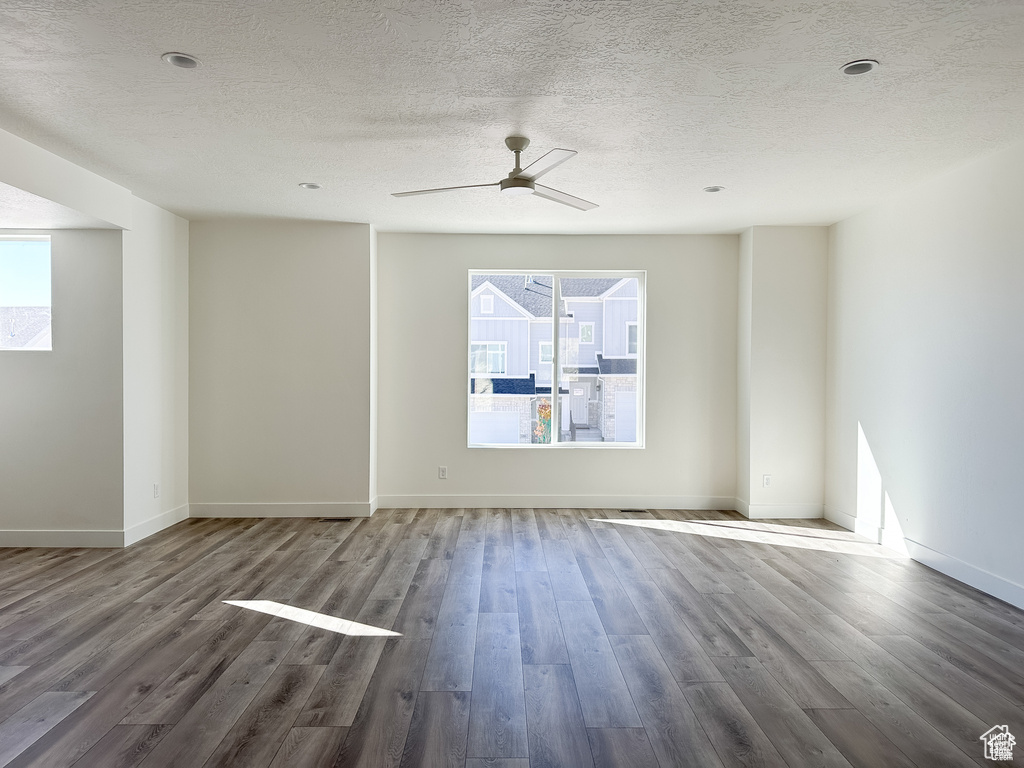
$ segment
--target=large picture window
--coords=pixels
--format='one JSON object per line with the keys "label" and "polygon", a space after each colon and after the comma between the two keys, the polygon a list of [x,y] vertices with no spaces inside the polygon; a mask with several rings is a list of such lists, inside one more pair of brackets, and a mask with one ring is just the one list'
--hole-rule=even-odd
{"label": "large picture window", "polygon": [[645,272],[564,272],[530,273],[491,271],[470,271],[469,282],[468,442],[470,446],[602,446],[643,447],[643,345]]}
{"label": "large picture window", "polygon": [[51,265],[50,240],[48,236],[0,236],[0,350],[21,350],[48,351],[52,349],[51,321]]}

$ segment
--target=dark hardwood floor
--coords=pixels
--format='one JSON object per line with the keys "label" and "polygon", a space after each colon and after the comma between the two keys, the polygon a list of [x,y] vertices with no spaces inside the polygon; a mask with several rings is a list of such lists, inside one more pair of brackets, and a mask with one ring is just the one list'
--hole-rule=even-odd
{"label": "dark hardwood floor", "polygon": [[[0,765],[85,768],[397,766],[524,768],[583,766],[986,766],[980,735],[999,724],[1024,740],[1024,612],[822,521],[751,522],[734,513],[596,510],[449,510],[382,510],[365,520],[189,520],[124,550],[0,549]],[[348,620],[330,628],[317,627],[332,617]],[[308,613],[276,615],[291,606]]]}

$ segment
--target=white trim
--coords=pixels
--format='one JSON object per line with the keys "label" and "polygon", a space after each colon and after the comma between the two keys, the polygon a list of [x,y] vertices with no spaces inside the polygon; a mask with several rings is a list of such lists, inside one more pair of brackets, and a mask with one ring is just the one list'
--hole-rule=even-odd
{"label": "white trim", "polygon": [[480,294],[480,311],[481,315],[485,314],[490,315],[494,315],[494,293],[489,294]]}
{"label": "white trim", "polygon": [[0,530],[0,547],[70,548],[122,548],[124,544],[124,532],[120,530]]}
{"label": "white trim", "polygon": [[307,518],[330,517],[370,517],[377,507],[377,498],[369,502],[318,502],[294,503],[190,503],[190,517],[195,518]]}
{"label": "white trim", "polygon": [[850,531],[854,531],[856,526],[856,517],[827,506],[824,507],[824,518]]}
{"label": "white trim", "polygon": [[[538,360],[539,364],[549,365],[553,364],[553,352],[554,342],[550,341],[540,340],[538,350]],[[545,344],[552,348],[548,360],[544,360],[542,349]]]}
{"label": "white trim", "polygon": [[732,510],[735,501],[733,497],[696,496],[580,495],[468,495],[380,495],[379,500],[381,508],[548,508],[619,509],[675,509]]}
{"label": "white trim", "polygon": [[[626,358],[631,359],[635,358],[639,356],[640,345],[639,322],[637,321],[625,321],[626,329],[626,345],[627,349]],[[636,336],[637,352],[629,352],[629,330],[630,326],[636,328]]]}
{"label": "white trim", "polygon": [[952,556],[939,552],[911,539],[904,539],[911,558],[955,579],[1024,610],[1024,586],[992,573]]}
{"label": "white trim", "polygon": [[[508,352],[509,342],[504,340],[482,341],[477,341],[471,340],[469,354],[469,375],[470,379],[475,378],[499,377],[506,378],[523,378],[520,376],[512,376],[508,371],[509,367]],[[486,346],[495,345],[500,345],[502,354],[504,357],[504,370],[500,372],[485,371],[483,372],[473,370],[473,346],[482,345]],[[484,354],[489,357],[489,350]]]}
{"label": "white trim", "polygon": [[749,519],[817,519],[823,516],[823,506],[819,504],[748,504],[736,498],[736,506],[744,505],[745,509],[739,511]]}
{"label": "white trim", "polygon": [[147,520],[125,529],[124,534],[124,546],[127,547],[161,531],[177,523],[189,518],[189,506],[186,504],[162,513]]}
{"label": "white trim", "polygon": [[[579,331],[579,345],[591,345],[595,344],[596,326],[595,322],[591,321],[586,322],[582,321],[578,323]],[[583,329],[588,326],[591,328],[591,340],[588,342],[583,341],[582,337],[583,335]]]}

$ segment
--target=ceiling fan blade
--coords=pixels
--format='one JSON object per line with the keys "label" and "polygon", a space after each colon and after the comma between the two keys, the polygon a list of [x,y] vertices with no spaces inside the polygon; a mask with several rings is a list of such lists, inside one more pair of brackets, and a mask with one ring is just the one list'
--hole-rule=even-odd
{"label": "ceiling fan blade", "polygon": [[450,187],[410,191],[398,193],[391,193],[395,197],[402,197],[436,193],[464,189],[490,187],[498,186],[497,182],[488,184],[456,186]]}
{"label": "ceiling fan blade", "polygon": [[551,150],[540,158],[532,163],[520,172],[516,177],[531,180],[535,180],[562,163],[574,157],[578,152],[572,150],[556,148]]}
{"label": "ceiling fan blade", "polygon": [[554,189],[537,184],[534,190],[534,195],[584,211],[598,207],[597,204],[575,197]]}

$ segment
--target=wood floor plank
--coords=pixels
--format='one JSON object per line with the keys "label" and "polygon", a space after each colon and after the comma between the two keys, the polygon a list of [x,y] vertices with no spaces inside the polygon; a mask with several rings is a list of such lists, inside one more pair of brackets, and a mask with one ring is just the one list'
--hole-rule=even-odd
{"label": "wood floor plank", "polygon": [[555,602],[549,574],[545,571],[519,571],[517,575],[517,600],[523,664],[568,664],[569,660]]}
{"label": "wood floor plank", "polygon": [[745,644],[797,702],[802,708],[847,708],[852,705],[816,671],[811,661],[804,658],[779,635],[759,616],[748,609],[738,596],[716,594],[704,596],[728,624],[742,639]]}
{"label": "wood floor plank", "polygon": [[513,543],[515,562],[515,570],[520,571],[545,571],[547,567],[543,552],[542,543],[533,509],[513,509],[511,515],[511,519],[513,531]]}
{"label": "wood floor plank", "polygon": [[168,725],[118,725],[113,728],[78,760],[74,764],[75,768],[131,768],[138,765],[172,727]]}
{"label": "wood floor plank", "polygon": [[482,613],[479,618],[473,678],[473,692],[466,754],[471,757],[529,757],[523,679],[523,671],[518,616],[514,613]]}
{"label": "wood floor plank", "polygon": [[270,616],[239,609],[236,615],[220,626],[211,625],[208,630],[208,637],[198,649],[165,679],[150,690],[122,720],[123,724],[175,724],[185,715],[247,647],[270,621]]}
{"label": "wood floor plank", "polygon": [[163,680],[207,639],[214,628],[207,622],[189,621],[169,634],[160,648],[160,652],[148,654],[129,666],[114,680],[35,743],[11,764],[12,768],[68,768],[88,752],[136,706],[159,682]]}
{"label": "wood floor plank", "polygon": [[713,659],[738,698],[791,768],[849,768],[850,763],[823,733],[818,730],[802,709],[758,660],[744,657],[722,657]]}
{"label": "wood floor plank", "polygon": [[786,768],[786,762],[767,737],[727,683],[694,683],[684,686],[684,693],[699,722],[725,765],[760,766],[774,766],[778,768]]}
{"label": "wood floor plank", "polygon": [[752,652],[713,607],[674,569],[649,569],[650,578],[658,587],[673,609],[687,625],[709,656],[754,656]]}
{"label": "wood floor plank", "polygon": [[881,732],[915,763],[939,768],[976,766],[975,762],[937,730],[930,725],[909,706],[886,688],[855,662],[812,662],[817,669]]}
{"label": "wood floor plank", "polygon": [[566,539],[544,540],[543,545],[548,572],[551,576],[551,585],[557,601],[571,601],[592,600],[591,595],[579,567],[572,549]]}
{"label": "wood floor plank", "polygon": [[247,768],[266,768],[272,763],[296,716],[323,672],[323,668],[309,665],[282,665],[277,667],[250,704],[242,713],[206,762],[204,768],[229,768],[243,765]]}
{"label": "wood floor plank", "polygon": [[665,664],[652,640],[647,636],[612,636],[611,643],[633,702],[637,709],[655,754],[663,765],[682,765],[721,766],[722,762],[684,695]]}
{"label": "wood floor plank", "polygon": [[430,644],[430,640],[405,638],[389,638],[352,726],[334,764],[336,768],[398,767],[401,763],[420,684]]}
{"label": "wood floor plank", "polygon": [[[975,748],[979,736],[991,727],[933,684],[924,679],[871,639],[856,632],[838,616],[821,616],[819,626],[823,633],[841,646],[848,656],[875,679],[909,706],[916,713],[967,754]],[[954,691],[948,691],[953,696],[959,695]]]}
{"label": "wood floor plank", "polygon": [[48,691],[42,693],[34,700],[0,724],[0,766],[6,766],[72,712],[81,706],[94,695],[95,691]]}
{"label": "wood floor plank", "polygon": [[462,516],[452,514],[450,510],[441,510],[428,541],[427,547],[423,555],[423,559],[437,559],[452,560],[462,521]]}
{"label": "wood floor plank", "polygon": [[330,768],[348,732],[348,728],[326,727],[291,727],[269,768]]}
{"label": "wood floor plank", "polygon": [[361,702],[385,647],[386,637],[345,637],[331,660],[325,667],[316,685],[293,724],[300,727],[347,727],[352,725]]}
{"label": "wood floor plank", "polygon": [[604,557],[596,558],[577,555],[577,562],[594,604],[607,634],[647,634],[648,630],[625,591]]}
{"label": "wood floor plank", "polygon": [[465,692],[421,692],[417,698],[401,765],[411,768],[419,766],[436,766],[440,768],[461,768],[465,765],[467,737],[470,720],[470,695]]}
{"label": "wood floor plank", "polygon": [[571,669],[566,665],[525,665],[524,670],[529,746],[529,768],[593,768],[594,762]]}
{"label": "wood floor plank", "polygon": [[484,550],[483,535],[478,525],[470,521],[468,525],[464,523],[437,619],[437,625],[432,637],[421,690],[446,691],[468,691],[472,689],[473,654],[477,633]]}
{"label": "wood floor plank", "polygon": [[507,613],[516,611],[516,573],[513,547],[509,546],[487,544],[484,551],[479,609],[481,613]]}
{"label": "wood floor plank", "polygon": [[876,768],[880,766],[895,768],[915,768],[915,764],[903,752],[875,727],[856,709],[826,709],[824,710],[807,710],[807,714],[819,729],[840,749],[848,761],[856,768]]}
{"label": "wood floor plank", "polygon": [[[0,548],[0,661],[0,747],[16,751],[7,768],[106,768],[235,765],[287,768],[365,765],[450,765],[483,768],[589,765],[709,764],[815,766],[982,765],[980,731],[998,723],[1024,734],[1024,612],[905,558],[900,558],[824,521],[750,521],[733,512],[704,510],[382,509],[365,519],[197,519],[183,522],[124,550]],[[398,632],[396,637],[348,635],[222,603],[227,595],[247,595]],[[32,710],[92,694],[69,712]]]}
{"label": "wood floor plank", "polygon": [[595,768],[619,768],[624,765],[633,768],[659,768],[660,764],[648,738],[646,730],[642,728],[589,728],[588,733]]}
{"label": "wood floor plank", "polygon": [[699,642],[653,582],[625,580],[621,583],[676,680],[681,683],[696,682],[720,682],[724,679]]}
{"label": "wood floor plank", "polygon": [[642,723],[630,695],[625,681],[593,603],[589,601],[558,601],[557,608],[584,719],[588,727],[640,727]]}
{"label": "wood floor plank", "polygon": [[213,755],[222,740],[256,697],[281,663],[288,650],[289,643],[252,642],[186,713],[154,749],[142,764],[148,768],[175,766],[186,768],[202,765]]}

